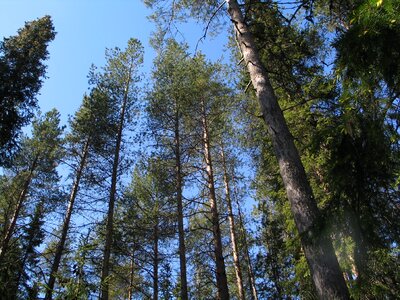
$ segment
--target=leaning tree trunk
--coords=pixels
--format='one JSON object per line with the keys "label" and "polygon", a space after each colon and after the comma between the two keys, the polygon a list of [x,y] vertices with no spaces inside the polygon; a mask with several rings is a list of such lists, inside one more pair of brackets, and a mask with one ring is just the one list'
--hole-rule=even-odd
{"label": "leaning tree trunk", "polygon": [[187,275],[186,258],[185,235],[184,231],[183,208],[183,204],[182,187],[183,183],[182,176],[181,151],[180,141],[179,120],[179,111],[175,115],[175,155],[176,187],[177,201],[178,227],[179,249],[180,271],[180,281],[181,285],[180,294],[182,300],[188,300]]}
{"label": "leaning tree trunk", "polygon": [[230,190],[230,183],[227,168],[223,144],[221,141],[221,156],[223,172],[223,177],[225,190],[226,200],[228,212],[228,216],[230,231],[231,242],[234,266],[237,284],[238,293],[241,300],[245,300],[245,297],[243,285],[243,280],[241,268],[239,258],[239,254],[238,250],[236,230],[234,217],[233,213],[231,197]]}
{"label": "leaning tree trunk", "polygon": [[69,202],[63,224],[62,229],[61,237],[56,249],[55,255],[50,274],[49,280],[47,286],[47,291],[45,296],[45,300],[51,300],[54,287],[56,279],[56,275],[61,261],[62,253],[64,251],[65,243],[66,241],[75,200],[78,192],[81,178],[84,167],[86,163],[86,159],[89,151],[89,140],[86,140],[83,149],[79,166],[76,172],[75,180],[73,184],[72,190],[69,198]]}
{"label": "leaning tree trunk", "polygon": [[310,269],[314,285],[319,298],[324,299],[349,299],[349,293],[341,271],[329,236],[323,232],[323,221],[321,217],[303,166],[292,136],[290,133],[265,69],[259,56],[257,48],[252,35],[245,21],[237,1],[233,0],[226,0],[228,7],[228,13],[233,23],[237,39],[254,88],[258,99],[278,163],[296,225],[301,239],[302,247]]}
{"label": "leaning tree trunk", "polygon": [[17,200],[17,204],[12,217],[10,224],[7,229],[5,233],[5,237],[1,243],[0,250],[0,264],[3,260],[9,245],[10,241],[15,229],[17,220],[18,220],[19,216],[29,189],[30,184],[33,176],[33,174],[36,169],[39,157],[36,156],[30,168],[26,179],[25,179],[23,187],[19,195]]}
{"label": "leaning tree trunk", "polygon": [[209,197],[211,213],[212,227],[213,236],[214,244],[214,252],[216,264],[216,278],[218,294],[217,297],[218,300],[229,300],[229,293],[224,259],[222,245],[221,232],[219,224],[219,215],[217,205],[214,181],[212,158],[210,150],[209,130],[208,129],[207,119],[204,102],[202,104],[202,118],[203,132],[204,154],[206,166],[206,170],[208,179]]}

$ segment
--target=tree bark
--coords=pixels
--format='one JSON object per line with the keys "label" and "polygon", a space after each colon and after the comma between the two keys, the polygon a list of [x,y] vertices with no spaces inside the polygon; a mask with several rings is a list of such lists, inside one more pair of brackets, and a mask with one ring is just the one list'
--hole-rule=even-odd
{"label": "tree bark", "polygon": [[243,285],[243,280],[241,268],[239,258],[239,254],[238,250],[236,230],[234,217],[233,213],[231,197],[230,190],[230,183],[227,168],[223,144],[221,141],[221,156],[223,172],[223,177],[225,190],[226,200],[228,212],[228,216],[230,231],[231,242],[234,266],[237,284],[238,293],[241,300],[245,300],[245,297]]}
{"label": "tree bark", "polygon": [[5,237],[1,243],[0,250],[0,265],[3,261],[4,257],[9,245],[12,235],[14,232],[17,220],[24,203],[33,175],[33,174],[36,169],[39,157],[36,156],[29,170],[29,172],[25,181],[22,189],[18,197],[17,204],[15,209],[9,226],[6,231]]}
{"label": "tree bark", "polygon": [[202,118],[203,132],[204,154],[206,166],[206,170],[208,179],[209,197],[211,213],[213,237],[214,241],[214,252],[216,264],[216,278],[218,294],[217,297],[218,300],[229,300],[229,293],[223,253],[222,244],[221,233],[219,223],[219,215],[217,205],[214,181],[212,158],[210,150],[210,145],[208,125],[204,102],[202,100]]}
{"label": "tree bark", "polygon": [[322,299],[349,299],[349,294],[329,236],[322,232],[322,222],[319,211],[297,150],[294,144],[293,137],[290,133],[265,69],[259,57],[256,45],[251,34],[236,0],[226,0],[228,7],[228,13],[233,23],[237,39],[249,74],[258,99],[279,166],[296,225],[299,232],[304,253],[307,260],[318,297]]}
{"label": "tree bark", "polygon": [[64,249],[70,224],[72,214],[75,201],[79,188],[81,178],[86,162],[87,157],[89,150],[89,140],[86,140],[84,145],[82,154],[79,166],[76,172],[74,184],[70,194],[69,201],[65,217],[63,223],[61,237],[56,249],[55,255],[50,274],[49,280],[47,285],[47,289],[45,297],[45,300],[51,300],[54,287],[56,279],[56,275],[61,261],[62,253]]}
{"label": "tree bark", "polygon": [[177,202],[178,224],[179,251],[180,267],[180,280],[181,286],[180,295],[182,300],[188,300],[187,276],[186,259],[185,232],[184,234],[183,205],[182,188],[183,182],[182,177],[181,154],[180,138],[179,123],[179,112],[178,109],[175,115],[175,158],[176,184]]}

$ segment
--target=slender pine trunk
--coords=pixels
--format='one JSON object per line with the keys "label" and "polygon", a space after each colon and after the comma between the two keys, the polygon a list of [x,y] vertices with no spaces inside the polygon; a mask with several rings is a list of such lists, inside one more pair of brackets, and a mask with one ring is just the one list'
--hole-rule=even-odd
{"label": "slender pine trunk", "polygon": [[239,259],[239,254],[238,250],[237,237],[234,216],[232,206],[231,196],[230,189],[230,182],[226,162],[223,144],[221,141],[221,156],[223,172],[223,177],[225,190],[226,200],[228,212],[228,216],[230,231],[231,242],[235,273],[236,277],[237,287],[240,300],[245,300],[245,296],[244,292],[242,272]]}
{"label": "slender pine trunk", "polygon": [[186,261],[186,250],[185,241],[183,209],[182,184],[183,185],[182,175],[181,154],[180,138],[179,121],[179,111],[177,110],[175,117],[175,160],[176,184],[177,202],[178,224],[179,251],[180,269],[180,280],[181,286],[180,295],[182,300],[188,300],[187,274]]}
{"label": "slender pine trunk", "polygon": [[54,287],[56,280],[56,275],[58,271],[61,260],[62,254],[64,250],[65,244],[67,237],[74,205],[75,201],[79,188],[81,178],[86,162],[87,157],[89,150],[89,139],[87,139],[84,145],[78,169],[77,169],[72,189],[70,194],[69,201],[65,217],[63,223],[61,237],[56,249],[55,255],[52,266],[49,279],[47,286],[47,292],[46,290],[45,300],[51,300]]}
{"label": "slender pine trunk", "polygon": [[44,205],[43,200],[41,200],[37,205],[34,212],[34,216],[32,219],[30,226],[31,229],[29,230],[28,241],[27,245],[24,248],[25,252],[24,253],[23,258],[19,267],[18,274],[16,282],[16,285],[19,289],[21,279],[23,275],[26,263],[28,259],[30,254],[34,255],[35,240],[40,233],[40,223],[43,217]]}
{"label": "slender pine trunk", "polygon": [[23,187],[18,197],[16,206],[10,223],[7,229],[3,240],[0,247],[0,264],[3,262],[6,252],[9,246],[10,241],[15,229],[17,221],[26,198],[33,175],[33,174],[36,169],[39,157],[36,156],[30,168],[26,179],[25,179]]}
{"label": "slender pine trunk", "polygon": [[[258,300],[258,295],[256,287],[254,271],[253,270],[249,249],[246,230],[244,226],[243,216],[238,199],[236,199],[236,204],[238,212],[239,230],[241,234],[241,239],[243,243],[243,250],[245,254],[245,258],[247,266],[247,272],[250,284],[251,290],[252,300]],[[235,182],[234,178],[232,182]]]}
{"label": "slender pine trunk", "polygon": [[120,156],[120,154],[125,115],[127,105],[129,89],[129,85],[131,81],[131,71],[134,65],[131,65],[129,71],[129,75],[127,80],[125,84],[125,90],[121,110],[116,141],[112,171],[110,192],[109,199],[108,207],[106,228],[105,239],[105,245],[103,255],[103,261],[101,277],[101,291],[100,300],[109,300],[109,283],[110,263],[111,249],[113,240],[114,230],[114,214],[116,194],[116,189],[118,177],[118,171]]}
{"label": "slender pine trunk", "polygon": [[349,299],[349,293],[341,271],[329,236],[323,230],[321,217],[297,149],[294,144],[293,137],[290,133],[265,69],[259,56],[257,48],[252,35],[244,19],[237,0],[226,0],[228,7],[228,13],[233,23],[237,39],[249,74],[258,99],[279,166],[296,225],[302,242],[302,247],[310,269],[313,281],[318,297],[322,299]]}
{"label": "slender pine trunk", "polygon": [[217,202],[215,190],[212,157],[210,147],[209,132],[207,119],[204,102],[203,100],[202,105],[203,140],[204,146],[204,154],[208,179],[209,197],[211,213],[213,237],[214,243],[214,252],[216,264],[216,278],[218,294],[217,297],[218,300],[229,300],[229,293],[224,259],[222,245],[221,232],[219,222],[219,215],[217,206]]}

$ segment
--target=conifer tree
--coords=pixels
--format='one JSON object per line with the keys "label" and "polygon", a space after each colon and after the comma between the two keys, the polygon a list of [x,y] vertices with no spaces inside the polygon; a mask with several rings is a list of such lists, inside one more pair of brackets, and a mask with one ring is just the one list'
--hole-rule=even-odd
{"label": "conifer tree", "polygon": [[[330,237],[320,230],[322,218],[315,199],[292,135],[290,132],[278,102],[276,91],[272,86],[266,67],[261,58],[251,30],[243,13],[248,11],[245,6],[240,6],[237,0],[226,0],[226,5],[228,15],[232,23],[239,48],[258,100],[262,118],[267,127],[267,131],[273,146],[274,153],[278,161],[279,168],[291,207],[296,226],[300,236],[302,245],[312,276],[314,285],[319,298],[334,298],[349,299],[349,294],[334,251]],[[210,2],[203,6],[195,0],[190,2],[180,2],[181,6],[175,4],[172,8],[174,15],[179,13],[178,9],[187,8],[190,14],[200,18],[212,11],[214,15],[218,9],[216,2]],[[147,4],[155,5],[158,1],[146,1]],[[249,3],[250,9],[253,3]]]}
{"label": "conifer tree", "polygon": [[[62,140],[61,136],[63,129],[60,125],[59,113],[54,109],[39,117],[34,120],[32,137],[24,139],[22,144],[21,151],[15,159],[12,168],[6,170],[6,174],[10,177],[9,183],[3,194],[10,206],[10,211],[4,216],[4,223],[0,249],[0,263],[4,269],[10,268],[8,256],[11,254],[11,246],[14,250],[15,244],[21,243],[23,256],[18,277],[21,278],[25,263],[35,247],[41,242],[41,238],[37,242],[37,234],[41,234],[41,225],[43,218],[44,201],[47,200],[47,205],[51,204],[51,197],[48,191],[51,191],[51,184],[58,181],[58,176],[56,170],[57,165],[63,154],[61,150]],[[20,232],[18,225],[24,213],[32,209],[35,213],[31,212],[34,217],[30,226],[33,232],[27,234],[26,243],[22,243]],[[35,206],[35,201],[39,202]]]}
{"label": "conifer tree", "polygon": [[37,108],[37,101],[36,97],[42,85],[46,72],[46,67],[44,62],[48,57],[47,45],[55,38],[55,31],[50,17],[46,16],[37,20],[31,22],[27,22],[24,27],[18,30],[18,34],[4,39],[0,43],[0,153],[0,165],[2,165],[15,153],[22,127],[28,124],[33,116],[34,109]]}
{"label": "conifer tree", "polygon": [[74,177],[68,201],[68,205],[65,214],[61,230],[61,236],[56,248],[48,282],[46,295],[45,299],[51,300],[55,284],[57,274],[65,246],[76,199],[81,185],[81,180],[86,174],[85,170],[88,166],[88,160],[90,166],[90,152],[96,152],[104,146],[106,140],[112,137],[109,133],[107,118],[108,109],[107,106],[107,98],[102,94],[98,90],[94,89],[89,96],[84,96],[82,105],[70,122],[71,131],[66,138],[67,143],[69,165],[73,167],[72,172]]}
{"label": "conifer tree", "polygon": [[154,88],[149,92],[147,109],[149,120],[149,127],[157,144],[157,146],[162,155],[171,161],[171,166],[175,184],[179,248],[180,276],[180,296],[182,300],[189,299],[188,293],[186,251],[185,240],[184,217],[184,204],[183,193],[185,182],[185,178],[188,171],[184,162],[190,160],[190,153],[192,146],[188,137],[190,133],[185,125],[189,117],[188,112],[192,95],[191,84],[189,80],[191,71],[187,66],[188,56],[185,46],[179,44],[173,40],[168,40],[159,50],[160,53],[155,62],[155,69],[153,73]]}
{"label": "conifer tree", "polygon": [[110,259],[114,228],[114,214],[117,191],[117,185],[120,174],[121,161],[120,157],[123,144],[124,131],[132,122],[138,106],[138,89],[136,85],[140,79],[139,70],[143,60],[143,48],[140,42],[135,39],[130,39],[125,52],[117,48],[107,51],[106,56],[107,61],[106,65],[100,73],[93,72],[91,81],[102,95],[108,99],[110,111],[108,118],[108,125],[114,136],[109,142],[109,153],[114,158],[111,167],[111,185],[108,193],[109,197],[107,217],[105,233],[105,240],[101,278],[101,300],[107,300],[109,297],[109,291]]}

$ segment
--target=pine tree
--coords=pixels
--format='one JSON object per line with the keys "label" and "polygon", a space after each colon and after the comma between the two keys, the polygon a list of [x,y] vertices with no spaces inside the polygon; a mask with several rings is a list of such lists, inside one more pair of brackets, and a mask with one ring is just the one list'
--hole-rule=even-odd
{"label": "pine tree", "polygon": [[120,172],[121,161],[120,157],[123,143],[123,133],[125,128],[129,126],[132,121],[137,106],[138,94],[138,90],[136,84],[140,79],[138,72],[143,60],[143,48],[138,40],[132,38],[128,43],[127,49],[123,51],[117,48],[107,51],[107,62],[101,73],[92,72],[91,82],[96,85],[96,88],[109,100],[109,106],[111,110],[108,118],[110,127],[113,131],[115,138],[109,141],[111,154],[113,156],[111,180],[111,184],[109,194],[107,221],[105,232],[105,240],[101,280],[101,299],[106,300],[109,298],[109,286],[108,282],[110,273],[110,259],[113,236],[115,202],[116,200],[117,185]]}
{"label": "pine tree", "polygon": [[185,236],[184,221],[184,204],[183,193],[187,169],[184,162],[190,160],[192,146],[188,138],[190,133],[185,126],[188,118],[188,109],[190,109],[191,87],[189,80],[191,70],[187,68],[187,63],[188,57],[185,46],[179,44],[173,40],[169,40],[159,50],[159,56],[155,62],[155,69],[153,73],[154,88],[148,93],[148,104],[147,108],[149,121],[149,127],[159,150],[163,156],[171,160],[171,168],[174,168],[173,175],[175,183],[178,230],[180,271],[180,296],[182,300],[189,299],[188,292]]}
{"label": "pine tree", "polygon": [[22,127],[28,124],[32,118],[34,109],[37,108],[37,101],[36,97],[42,85],[46,72],[46,67],[43,62],[48,58],[47,45],[55,38],[55,31],[50,17],[46,16],[37,20],[31,22],[27,22],[23,28],[19,30],[17,35],[8,38],[4,38],[0,43],[0,153],[0,165],[2,165],[16,152]]}
{"label": "pine tree", "polygon": [[[273,88],[267,71],[263,62],[260,58],[259,52],[252,33],[245,18],[241,7],[238,1],[226,1],[227,11],[234,28],[236,38],[259,103],[262,117],[267,127],[267,131],[273,146],[274,153],[278,161],[279,168],[291,207],[295,222],[301,238],[302,247],[305,253],[317,293],[320,298],[333,297],[345,299],[349,298],[348,290],[342,275],[330,238],[320,230],[321,215],[319,210],[293,138],[278,102],[276,92]],[[204,6],[195,1],[188,3],[181,3],[183,8],[188,8],[191,14],[197,16],[203,16],[218,7],[213,3]],[[154,1],[145,2],[154,5]],[[173,10],[178,7],[174,5]]]}
{"label": "pine tree", "polygon": [[61,230],[61,236],[57,246],[53,261],[47,286],[46,299],[52,299],[52,295],[56,280],[56,275],[58,271],[67,238],[75,203],[81,183],[81,179],[87,174],[86,170],[93,162],[90,161],[90,152],[95,152],[105,146],[105,140],[111,137],[108,133],[108,128],[107,115],[108,111],[107,106],[107,98],[98,91],[94,89],[89,96],[84,96],[82,105],[70,122],[71,132],[67,135],[66,140],[68,143],[69,165],[73,167],[72,172],[74,177],[69,197],[68,204]]}
{"label": "pine tree", "polygon": [[[1,243],[0,262],[4,269],[9,268],[9,255],[13,255],[16,244],[20,244],[22,248],[21,260],[22,264],[16,269],[19,273],[15,281],[16,285],[20,280],[24,271],[25,273],[25,263],[32,257],[34,260],[34,248],[42,242],[41,234],[41,226],[43,222],[45,207],[44,201],[46,200],[46,206],[50,205],[53,201],[51,196],[52,186],[58,182],[59,178],[56,171],[57,165],[63,154],[61,150],[62,140],[61,136],[63,129],[59,124],[60,123],[59,114],[56,110],[53,110],[35,119],[33,123],[33,133],[31,138],[25,138],[22,144],[21,151],[15,159],[12,168],[5,170],[10,177],[9,184],[4,192],[11,209],[5,216]],[[18,225],[24,214],[29,212],[30,208],[33,218],[28,230],[24,239],[22,239]]]}

